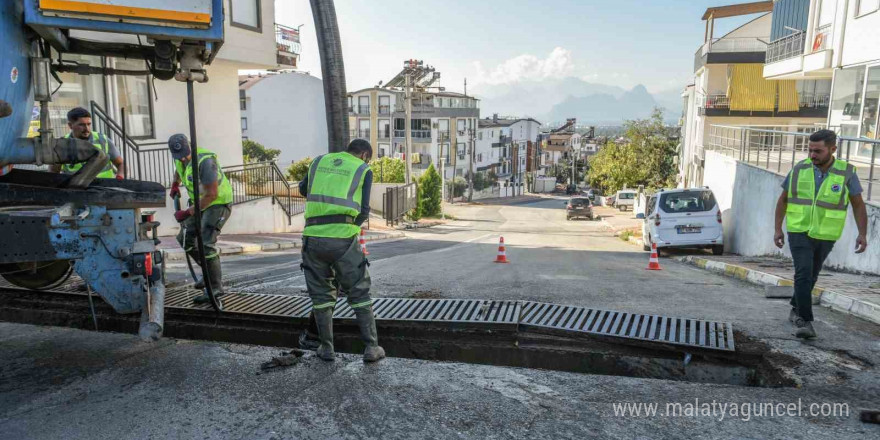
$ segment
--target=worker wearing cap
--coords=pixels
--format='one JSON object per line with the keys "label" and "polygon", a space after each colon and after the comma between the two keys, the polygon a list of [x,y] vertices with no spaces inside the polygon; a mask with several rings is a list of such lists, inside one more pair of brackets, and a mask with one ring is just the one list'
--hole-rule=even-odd
{"label": "worker wearing cap", "polygon": [[308,292],[312,302],[319,342],[316,353],[322,360],[332,361],[334,357],[332,319],[338,290],[346,292],[348,305],[354,310],[357,324],[365,347],[363,358],[364,362],[375,362],[385,357],[384,349],[379,346],[370,293],[371,282],[367,266],[368,262],[359,245],[360,226],[370,215],[369,199],[373,173],[367,164],[372,156],[372,148],[368,141],[357,139],[350,143],[346,151],[319,156],[312,161],[307,177],[299,183],[300,193],[306,197],[305,220],[301,267],[304,273]]}
{"label": "worker wearing cap", "polygon": [[[92,130],[92,117],[87,109],[77,107],[70,110],[67,114],[68,126],[71,131],[64,138],[74,137],[83,140],[91,141],[94,147],[107,155],[108,160],[103,169],[96,177],[101,178],[115,178],[120,180],[125,178],[124,161],[119,151],[113,142],[103,134]],[[62,172],[66,174],[74,174],[82,168],[83,163],[73,163],[75,164],[50,165],[50,172]]]}
{"label": "worker wearing cap", "polygon": [[[170,194],[172,198],[180,196],[181,181],[189,194],[189,208],[178,211],[174,214],[176,219],[181,225],[181,229],[177,236],[177,240],[185,250],[197,263],[201,263],[199,251],[196,247],[196,227],[194,213],[196,208],[201,210],[201,232],[207,267],[214,296],[218,297],[223,295],[220,255],[216,242],[223,226],[230,216],[233,197],[232,186],[222,171],[215,153],[199,147],[197,154],[200,190],[200,201],[194,202],[193,172],[192,165],[193,156],[187,137],[182,134],[175,134],[169,138],[168,144],[174,163],[176,171]],[[204,292],[192,300],[197,304],[209,302],[210,298]],[[204,288],[203,282],[198,282],[195,287]]]}
{"label": "worker wearing cap", "polygon": [[832,131],[823,129],[812,134],[809,139],[809,158],[795,165],[783,183],[783,191],[778,200],[775,213],[775,245],[781,249],[786,244],[782,226],[785,218],[788,232],[789,244],[795,270],[793,295],[789,320],[797,326],[795,335],[800,338],[809,339],[817,337],[813,325],[812,292],[824,262],[836,242],[842,235],[847,217],[847,206],[851,203],[858,231],[854,253],[863,253],[867,248],[867,211],[861,195],[862,189],[854,166],[841,159],[835,159],[837,135]]}

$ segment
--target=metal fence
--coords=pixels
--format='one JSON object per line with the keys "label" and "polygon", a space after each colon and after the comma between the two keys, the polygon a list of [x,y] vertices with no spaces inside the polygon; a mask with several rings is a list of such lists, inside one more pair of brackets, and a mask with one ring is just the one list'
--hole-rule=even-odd
{"label": "metal fence", "polygon": [[[711,125],[705,150],[715,151],[743,162],[779,173],[788,173],[795,164],[809,157],[808,147],[810,134],[822,127],[807,126],[793,127],[788,130],[780,130],[743,126]],[[838,136],[837,157],[846,160],[856,166],[859,177],[865,190],[864,199],[871,201],[880,201],[880,194],[873,191],[873,186],[880,181],[880,169],[880,140]]]}
{"label": "metal fence", "polygon": [[784,60],[802,55],[804,52],[806,33],[802,31],[787,36],[770,43],[767,49],[766,62],[768,64]]}
{"label": "metal fence", "polygon": [[400,222],[406,213],[417,207],[418,199],[418,192],[417,183],[414,182],[409,184],[400,186],[387,188],[383,196],[383,217],[386,221],[386,225],[393,226]]}
{"label": "metal fence", "polygon": [[298,187],[287,181],[286,177],[273,161],[239,165],[223,167],[223,172],[233,186],[233,204],[239,204],[264,198],[271,197],[273,203],[278,203],[287,215],[290,223],[290,217],[305,212],[305,201],[299,193]]}

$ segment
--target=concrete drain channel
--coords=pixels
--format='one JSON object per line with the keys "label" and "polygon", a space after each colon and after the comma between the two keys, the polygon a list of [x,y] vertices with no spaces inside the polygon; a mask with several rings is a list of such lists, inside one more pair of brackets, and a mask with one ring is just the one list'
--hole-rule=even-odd
{"label": "concrete drain channel", "polygon": [[[544,369],[571,372],[747,386],[792,386],[796,382],[784,373],[784,361],[772,355],[765,345],[734,331],[730,323],[642,314],[536,302],[458,299],[377,298],[373,305],[382,346],[393,357]],[[311,306],[308,297],[258,294],[228,294],[223,301],[224,313],[218,314],[205,305],[194,305],[190,299],[200,292],[186,287],[176,287],[166,291],[166,337],[286,347],[295,347],[300,333],[307,327]],[[94,329],[86,295],[78,290],[79,280],[73,280],[51,292],[31,292],[0,282],[0,320],[26,323]],[[357,335],[353,310],[340,298],[334,313],[336,349],[341,352],[360,353],[363,347]],[[137,333],[138,317],[115,314],[109,306],[98,300],[96,307],[99,331]]]}

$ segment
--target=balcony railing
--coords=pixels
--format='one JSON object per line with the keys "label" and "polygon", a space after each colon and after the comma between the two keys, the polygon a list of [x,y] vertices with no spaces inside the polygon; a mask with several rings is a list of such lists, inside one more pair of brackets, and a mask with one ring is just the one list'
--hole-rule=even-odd
{"label": "balcony railing", "polygon": [[378,108],[379,115],[390,115],[390,105],[379,105]]}
{"label": "balcony railing", "polygon": [[732,38],[714,39],[710,42],[707,42],[700,46],[695,53],[694,70],[696,71],[705,62],[704,58],[710,53],[742,53],[765,52],[768,50],[768,44],[755,37],[745,37],[743,38]]}
{"label": "balcony railing", "polygon": [[[817,109],[828,108],[830,104],[830,94],[809,94],[803,93],[799,95],[799,109]],[[711,94],[704,97],[700,109],[700,113],[705,115],[707,110],[711,109],[730,110],[730,97],[724,94]],[[779,98],[777,94],[774,111],[778,111],[779,107],[778,102]]]}
{"label": "balcony railing", "polygon": [[356,138],[368,140],[370,139],[370,130],[368,129],[362,129],[352,133],[355,135],[352,137]]}
{"label": "balcony railing", "polygon": [[806,34],[803,32],[798,32],[770,43],[767,50],[766,63],[768,64],[796,57],[802,55],[804,51]]}
{"label": "balcony railing", "polygon": [[[411,130],[412,137],[415,139],[431,139],[431,130]],[[394,130],[394,138],[405,138],[405,130]]]}
{"label": "balcony railing", "polygon": [[[809,157],[809,135],[824,126],[766,127],[711,125],[705,150],[714,151],[737,159],[744,162],[779,173],[788,173],[794,165]],[[873,192],[873,186],[880,183],[880,140],[873,139],[838,136],[837,157],[848,161],[856,166],[859,178],[865,188],[866,200],[880,202],[880,193]]]}
{"label": "balcony railing", "polygon": [[275,23],[276,56],[276,60],[279,65],[297,67],[297,58],[301,51],[299,33],[298,29],[292,28]]}
{"label": "balcony railing", "polygon": [[391,130],[387,128],[384,130],[380,129],[377,133],[377,138],[380,139],[389,139],[391,134]]}
{"label": "balcony railing", "polygon": [[370,114],[370,110],[369,106],[351,106],[353,107],[349,107],[349,111],[351,114],[360,115],[368,115]]}

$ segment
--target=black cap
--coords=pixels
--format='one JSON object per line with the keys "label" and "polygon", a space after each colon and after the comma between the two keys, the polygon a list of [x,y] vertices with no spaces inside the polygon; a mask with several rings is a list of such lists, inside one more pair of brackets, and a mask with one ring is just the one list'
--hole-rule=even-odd
{"label": "black cap", "polygon": [[183,134],[178,133],[171,136],[168,141],[168,145],[171,152],[172,157],[177,160],[183,159],[191,154],[191,149],[187,137]]}

